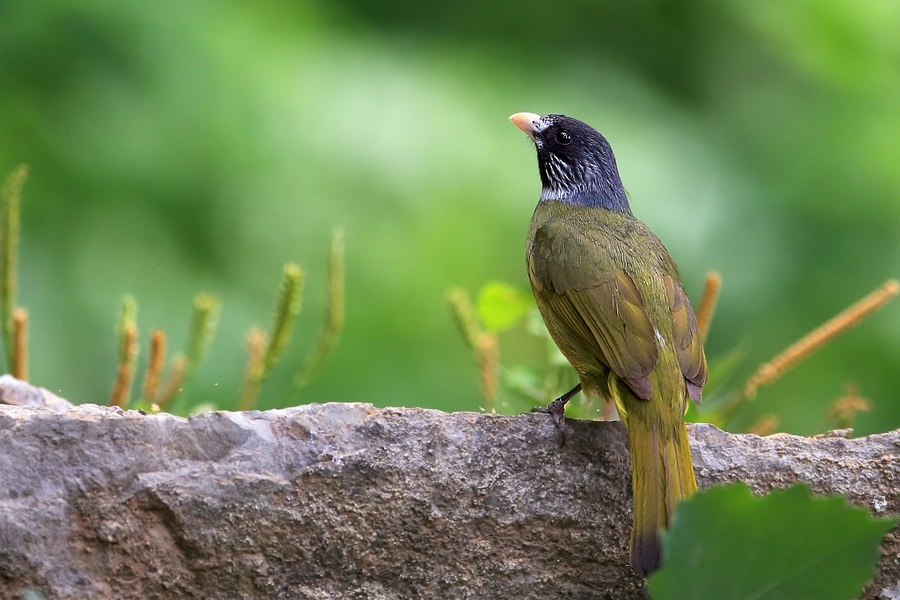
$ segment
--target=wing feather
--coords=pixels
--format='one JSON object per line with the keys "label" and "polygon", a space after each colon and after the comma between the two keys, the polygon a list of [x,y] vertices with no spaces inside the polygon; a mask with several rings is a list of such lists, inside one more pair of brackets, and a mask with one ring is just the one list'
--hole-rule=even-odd
{"label": "wing feather", "polygon": [[671,277],[667,275],[664,279],[667,295],[669,299],[673,330],[673,335],[679,366],[684,377],[688,384],[688,390],[693,400],[697,402],[701,400],[701,389],[707,381],[708,370],[700,338],[696,317],[685,292],[680,284]]}
{"label": "wing feather", "polygon": [[[633,279],[625,270],[601,259],[586,268],[574,257],[611,256],[602,247],[602,240],[559,230],[559,224],[548,223],[536,230],[529,265],[529,274],[539,305],[545,304],[548,309],[543,311],[549,327],[570,338],[561,345],[576,349],[569,358],[581,372],[590,370],[589,365],[575,364],[579,357],[594,356],[629,385],[638,397],[648,400],[652,395],[652,387],[648,376],[657,362],[659,351],[656,338],[656,331],[645,309],[644,300]],[[593,248],[578,247],[579,244],[595,244]]]}

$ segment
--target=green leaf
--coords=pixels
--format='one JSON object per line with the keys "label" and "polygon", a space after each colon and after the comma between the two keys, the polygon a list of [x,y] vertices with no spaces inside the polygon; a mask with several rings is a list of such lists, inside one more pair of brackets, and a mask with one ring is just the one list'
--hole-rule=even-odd
{"label": "green leaf", "polygon": [[532,304],[530,297],[520,290],[510,285],[497,282],[491,282],[484,285],[479,291],[476,306],[477,313],[484,327],[487,331],[495,333],[515,327],[525,316]]}
{"label": "green leaf", "polygon": [[648,584],[653,600],[790,600],[807,598],[818,600],[846,600],[857,597],[865,584],[873,577],[881,540],[895,520],[872,518],[865,509],[849,506],[841,496],[813,497],[805,483],[756,498],[743,483],[704,490],[677,507],[670,531],[663,533],[663,567],[650,577]]}

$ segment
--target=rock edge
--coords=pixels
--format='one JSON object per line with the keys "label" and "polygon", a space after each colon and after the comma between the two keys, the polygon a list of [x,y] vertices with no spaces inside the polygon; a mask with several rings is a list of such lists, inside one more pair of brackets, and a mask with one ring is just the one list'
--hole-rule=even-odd
{"label": "rock edge", "polygon": [[[62,412],[42,408],[0,405],[0,597],[5,598],[512,598],[646,598],[644,584],[626,565],[630,514],[630,478],[626,434],[619,423],[569,421],[573,433],[565,448],[555,446],[555,429],[545,415],[500,416],[409,408],[375,408],[368,404],[313,404],[284,410],[206,413],[189,419],[85,404]],[[741,480],[760,492],[806,480],[817,493],[841,493],[880,516],[900,514],[900,431],[859,438],[733,435],[703,424],[689,427],[696,471],[700,487]],[[862,598],[892,598],[900,576],[900,539],[897,528],[886,537],[877,576]]]}

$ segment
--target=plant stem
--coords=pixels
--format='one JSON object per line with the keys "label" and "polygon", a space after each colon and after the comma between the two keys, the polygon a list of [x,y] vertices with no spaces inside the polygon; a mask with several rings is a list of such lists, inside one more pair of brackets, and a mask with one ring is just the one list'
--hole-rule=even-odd
{"label": "plant stem", "polygon": [[28,166],[23,164],[16,168],[8,177],[2,189],[2,202],[0,202],[0,330],[2,334],[7,364],[7,370],[11,372],[16,361],[13,325],[13,312],[15,304],[16,286],[16,267],[20,228],[21,191],[28,176]]}
{"label": "plant stem", "polygon": [[295,388],[300,389],[306,386],[318,373],[336,346],[344,324],[345,314],[345,277],[344,254],[344,236],[342,228],[336,228],[333,233],[328,273],[328,287],[325,320],[319,334],[316,345],[308,355],[301,370],[294,378]]}
{"label": "plant stem", "polygon": [[130,398],[130,391],[135,371],[138,352],[136,316],[137,308],[134,298],[129,295],[124,295],[119,319],[117,323],[118,355],[117,375],[108,405],[124,408],[128,403]]}

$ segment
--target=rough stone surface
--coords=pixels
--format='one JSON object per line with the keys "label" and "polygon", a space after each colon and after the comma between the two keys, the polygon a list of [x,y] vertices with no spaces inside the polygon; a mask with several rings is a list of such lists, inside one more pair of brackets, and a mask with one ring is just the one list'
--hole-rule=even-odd
{"label": "rough stone surface", "polygon": [[43,388],[33,386],[17,379],[8,374],[0,375],[0,405],[33,406],[42,406],[60,412],[70,409],[75,405]]}
{"label": "rough stone surface", "polygon": [[[572,434],[565,448],[557,448],[554,428],[544,414],[507,417],[417,409],[376,409],[366,404],[316,404],[289,409],[246,413],[214,412],[187,419],[84,404],[61,414],[45,408],[0,407],[0,598],[214,598],[384,599],[417,598],[532,598],[627,599],[647,597],[642,580],[629,571],[627,553],[630,519],[630,476],[625,432],[619,423],[569,422]],[[691,427],[695,465],[700,485],[743,480],[759,491],[807,480],[817,492],[838,492],[879,515],[900,514],[900,432],[850,439],[726,434],[707,424]],[[900,540],[896,529],[887,537],[877,579],[868,587],[864,598],[893,598],[900,578]]]}

